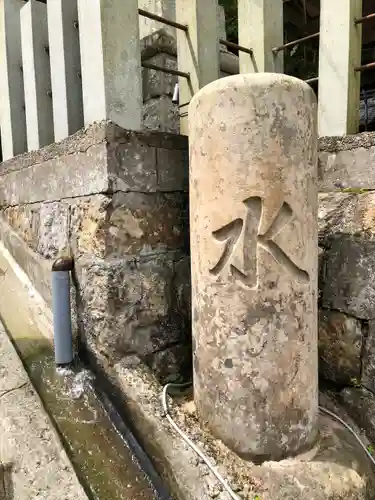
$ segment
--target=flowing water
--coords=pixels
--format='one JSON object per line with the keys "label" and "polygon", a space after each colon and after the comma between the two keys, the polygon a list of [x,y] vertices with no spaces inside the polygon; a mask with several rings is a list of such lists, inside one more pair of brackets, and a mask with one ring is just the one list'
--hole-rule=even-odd
{"label": "flowing water", "polygon": [[[123,435],[133,436],[122,421],[122,433],[116,428],[107,411],[107,407],[94,389],[93,376],[89,371],[78,367],[73,370],[61,369],[56,370],[51,342],[43,336],[31,318],[28,307],[29,291],[24,287],[19,287],[16,280],[12,280],[12,271],[8,268],[0,283],[0,317],[29,374],[30,378],[40,397],[58,432],[81,482],[90,500],[147,500],[156,499],[165,500],[169,497],[151,464],[138,446],[137,459]],[[4,267],[0,256],[0,269]],[[134,450],[135,441],[132,437]],[[147,469],[148,475],[143,471]]]}

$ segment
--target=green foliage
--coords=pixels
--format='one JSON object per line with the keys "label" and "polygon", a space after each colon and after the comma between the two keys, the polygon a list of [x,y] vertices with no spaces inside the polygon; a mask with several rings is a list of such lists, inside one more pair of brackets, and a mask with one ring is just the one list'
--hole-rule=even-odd
{"label": "green foliage", "polygon": [[375,447],[372,445],[368,445],[367,447],[367,451],[373,456],[375,455]]}
{"label": "green foliage", "polygon": [[226,17],[226,29],[228,40],[237,43],[238,41],[238,25],[237,4],[237,0],[219,0],[220,5],[224,6]]}

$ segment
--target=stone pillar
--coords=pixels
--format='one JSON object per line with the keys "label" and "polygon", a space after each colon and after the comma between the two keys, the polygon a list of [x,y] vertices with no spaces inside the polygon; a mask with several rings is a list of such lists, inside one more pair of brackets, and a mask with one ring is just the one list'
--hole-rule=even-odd
{"label": "stone pillar", "polygon": [[25,4],[24,0],[0,0],[0,69],[0,120],[1,142],[3,160],[9,159],[16,155],[27,151],[26,130],[26,122],[24,104],[24,92],[22,66],[21,41],[20,10]]}
{"label": "stone pillar", "polygon": [[48,0],[47,5],[49,32],[49,42],[51,71],[54,128],[55,140],[59,141],[73,134],[84,126],[83,117],[82,88],[78,23],[77,0]]}
{"label": "stone pillar", "polygon": [[193,301],[194,381],[195,400],[201,420],[219,438],[240,456],[256,460],[275,459],[295,455],[312,446],[317,438],[318,388],[317,351],[317,165],[316,100],[310,86],[294,78],[276,74],[249,74],[230,77],[214,82],[203,89],[194,97],[190,106],[190,209]]}
{"label": "stone pillar", "polygon": [[86,126],[96,121],[109,120],[126,129],[140,130],[142,121],[142,90],[138,8],[138,0],[78,0],[79,23],[84,111],[84,120]]}
{"label": "stone pillar", "polygon": [[248,47],[253,49],[253,56],[239,51],[240,69],[240,73],[265,72],[283,72],[283,50],[273,54],[272,49],[283,44],[284,38],[283,9],[283,0],[238,0],[238,19],[239,43],[243,46]]}
{"label": "stone pillar", "polygon": [[361,77],[360,73],[355,71],[355,66],[361,65],[362,27],[354,24],[354,19],[362,16],[362,0],[340,0],[340,7],[337,9],[337,3],[330,0],[321,0],[320,35],[319,74],[319,96],[318,119],[319,136],[340,136],[357,133],[359,128],[360,82]]}
{"label": "stone pillar", "polygon": [[181,134],[188,135],[188,106],[192,97],[202,87],[219,78],[219,34],[217,14],[218,0],[176,0],[176,18],[178,23],[188,26],[188,33],[177,29],[178,69],[189,74],[191,79],[180,78],[180,113],[181,119],[180,126]]}
{"label": "stone pillar", "polygon": [[29,151],[38,149],[54,142],[52,98],[51,93],[51,82],[48,37],[47,14],[47,6],[36,0],[29,0],[21,10],[21,30],[22,52],[26,115],[27,143]]}

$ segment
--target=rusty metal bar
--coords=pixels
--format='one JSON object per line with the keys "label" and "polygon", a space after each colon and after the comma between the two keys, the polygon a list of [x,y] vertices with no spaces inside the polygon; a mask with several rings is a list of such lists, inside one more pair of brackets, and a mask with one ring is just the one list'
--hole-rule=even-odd
{"label": "rusty metal bar", "polygon": [[170,69],[156,65],[146,62],[142,62],[142,67],[153,70],[162,72],[167,74],[171,74],[175,76],[184,77],[182,78],[190,79],[190,74],[188,73],[173,69]]}
{"label": "rusty metal bar", "polygon": [[318,82],[319,78],[320,77],[312,77],[314,78],[310,78],[306,80],[304,81],[309,84],[313,83]]}
{"label": "rusty metal bar", "polygon": [[276,53],[287,48],[292,47],[299,44],[309,40],[312,39],[317,38],[321,35],[318,31],[317,33],[312,34],[302,38],[289,42],[278,47],[273,47],[272,52]]}
{"label": "rusty metal bar", "polygon": [[168,25],[186,32],[188,31],[188,27],[185,25],[176,22],[158,15],[151,13],[143,9],[138,9],[138,13],[142,16],[159,22]]}
{"label": "rusty metal bar", "polygon": [[219,40],[220,44],[232,49],[247,53],[251,55],[253,54],[253,50],[251,48],[247,48],[232,42],[224,40],[225,39],[221,39]]}
{"label": "rusty metal bar", "polygon": [[[154,14],[143,9],[138,9],[138,13],[142,16],[159,22],[181,30],[188,33],[188,26],[181,24],[161,16]],[[253,50],[239,45],[235,43],[222,39],[218,41],[223,45],[229,48],[240,51],[250,54],[253,54]]]}
{"label": "rusty metal bar", "polygon": [[360,18],[355,19],[354,24],[355,22],[355,25],[361,24],[368,21],[375,19],[375,13],[373,13],[366,16],[364,16]]}
{"label": "rusty metal bar", "polygon": [[374,62],[363,65],[359,66],[358,66],[354,68],[356,72],[363,72],[368,70],[372,70],[375,69],[375,62]]}

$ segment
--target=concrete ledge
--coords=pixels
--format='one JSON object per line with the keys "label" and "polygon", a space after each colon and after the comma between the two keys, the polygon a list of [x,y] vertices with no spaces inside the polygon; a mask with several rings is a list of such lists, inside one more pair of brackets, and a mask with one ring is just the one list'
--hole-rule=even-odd
{"label": "concrete ledge", "polygon": [[61,142],[31,153],[21,155],[1,164],[0,183],[0,203],[3,207],[58,200],[117,191],[154,192],[187,191],[188,147],[187,138],[170,134],[157,132],[129,132],[109,122],[102,122],[93,125]]}

